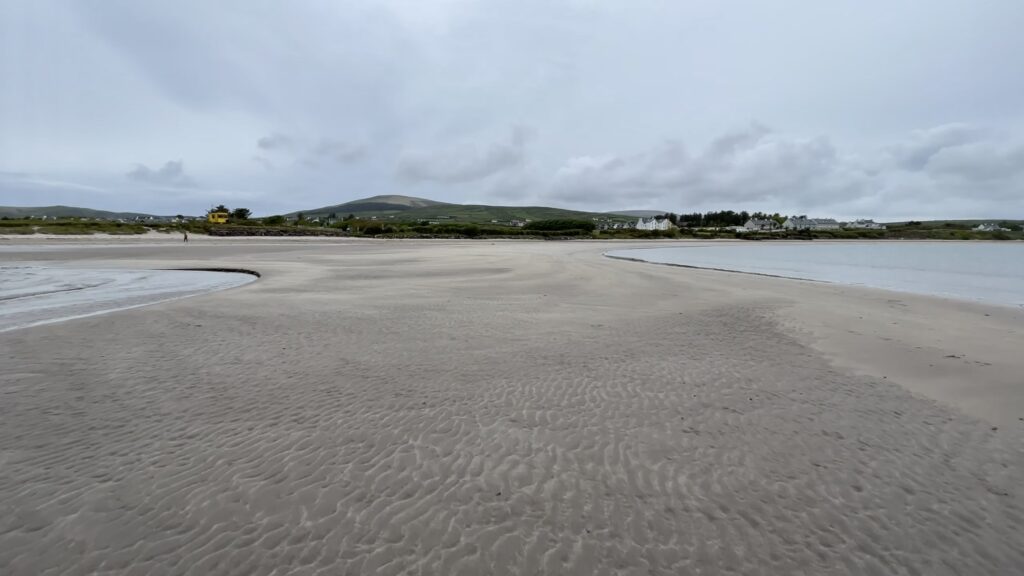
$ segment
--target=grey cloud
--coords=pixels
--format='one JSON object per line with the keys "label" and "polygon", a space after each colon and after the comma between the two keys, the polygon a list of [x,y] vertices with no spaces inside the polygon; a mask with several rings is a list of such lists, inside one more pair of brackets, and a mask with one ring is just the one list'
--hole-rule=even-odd
{"label": "grey cloud", "polygon": [[329,159],[340,164],[347,164],[355,161],[361,158],[364,154],[365,150],[362,146],[335,140],[325,139],[316,144],[312,149],[312,154],[317,157]]}
{"label": "grey cloud", "polygon": [[851,195],[860,194],[866,189],[869,177],[854,159],[841,156],[826,137],[809,138],[772,133],[760,127],[754,127],[751,131],[752,136],[724,153],[714,147],[694,162],[691,180],[683,190],[683,197],[690,201],[708,196],[733,201],[750,201],[759,202],[787,200],[798,201],[807,206],[816,206],[840,200]]}
{"label": "grey cloud", "polygon": [[924,169],[933,157],[945,150],[977,142],[986,136],[986,131],[974,126],[966,124],[948,124],[929,129],[914,131],[907,140],[888,147],[886,151],[895,165],[901,169],[910,170],[919,170]]}
{"label": "grey cloud", "polygon": [[[927,167],[929,174],[952,175],[970,181],[1000,181],[1024,176],[1024,145],[999,145],[987,142],[985,143],[975,143],[954,148],[945,148],[935,154],[930,160]],[[1019,193],[1019,189],[1014,191]]]}
{"label": "grey cloud", "polygon": [[496,199],[503,203],[522,204],[531,204],[534,200],[533,196],[540,184],[535,177],[522,171],[501,173],[491,179],[488,186],[483,192],[483,197],[490,201]]}
{"label": "grey cloud", "polygon": [[[656,151],[625,157],[612,155],[594,156],[580,156],[569,159],[555,174],[552,194],[553,199],[584,204],[604,204],[614,200],[631,201],[660,197],[680,183],[682,178],[678,171],[684,164],[673,165],[665,164],[666,159],[662,152]],[[662,170],[647,170],[652,166],[661,164]],[[660,160],[652,160],[661,156]]]}
{"label": "grey cloud", "polygon": [[0,171],[0,192],[14,196],[21,195],[26,199],[31,201],[36,194],[52,192],[67,193],[79,193],[88,192],[103,193],[103,188],[79,182],[71,182],[59,178],[42,176],[23,172],[16,172]]}
{"label": "grey cloud", "polygon": [[185,173],[183,161],[167,161],[161,168],[154,170],[143,164],[137,164],[135,168],[125,175],[130,180],[160,186],[183,188],[196,187],[196,182]]}
{"label": "grey cloud", "polygon": [[889,158],[883,166],[872,166],[856,155],[844,154],[823,137],[810,138],[776,133],[757,125],[713,140],[701,154],[690,157],[680,143],[668,142],[641,153],[625,156],[582,156],[569,159],[555,173],[548,197],[553,200],[593,206],[659,205],[683,210],[701,206],[747,208],[751,205],[782,210],[856,210],[858,214],[886,213],[898,206],[906,212],[915,206],[923,213],[933,213],[936,206],[959,206],[961,210],[980,210],[979,206],[994,206],[993,201],[1010,201],[1004,208],[1017,211],[1023,207],[1019,191],[1024,188],[1024,144],[994,138],[989,131],[971,125],[951,125],[913,132],[901,141],[881,147],[871,156]]}
{"label": "grey cloud", "polygon": [[801,197],[805,203],[817,204],[861,188],[866,177],[862,169],[840,158],[828,140],[823,138],[803,138],[777,134],[756,123],[747,129],[730,133],[712,141],[703,153],[692,158],[680,142],[666,142],[649,151],[629,156],[577,157],[569,160],[555,175],[552,196],[557,199],[574,202],[619,202],[623,204],[655,198],[671,199],[674,203],[715,201],[724,203],[761,202],[787,197]]}
{"label": "grey cloud", "polygon": [[257,147],[263,150],[270,151],[281,150],[285,150],[289,149],[293,146],[293,142],[291,138],[283,134],[277,133],[272,134],[259,138],[257,142]]}
{"label": "grey cloud", "polygon": [[252,157],[252,160],[266,170],[273,170],[274,166],[273,162],[269,159],[262,156],[256,155]]}
{"label": "grey cloud", "polygon": [[[746,0],[724,3],[693,2],[542,0],[471,2],[355,1],[340,10],[330,2],[249,3],[190,0],[171,2],[37,0],[19,3],[13,14],[19,33],[5,37],[0,77],[20,80],[0,93],[0,170],[23,172],[66,185],[40,188],[34,202],[65,202],[75,197],[68,185],[100,185],[110,197],[146,209],[145,203],[179,202],[174,211],[190,212],[220,201],[212,189],[245,189],[252,209],[284,212],[376,194],[409,193],[457,203],[492,196],[504,203],[554,202],[589,208],[769,205],[798,210],[877,210],[873,217],[920,207],[946,217],[962,216],[971,205],[1007,216],[1024,216],[1019,140],[1024,136],[1024,75],[1011,73],[1024,50],[1024,3],[1014,0],[979,2],[965,21],[963,2],[907,1],[894,10],[847,0],[814,3],[814,9]],[[203,161],[202,188],[138,195],[139,182],[191,182],[151,163],[125,180],[125,167],[141,158],[175,159],[182,149]],[[500,132],[517,120],[538,128],[545,138],[523,142]],[[720,135],[747,119],[760,119],[782,133],[758,124]],[[90,90],[81,90],[82,75],[91,78]],[[97,197],[83,191],[82,204]]]}
{"label": "grey cloud", "polygon": [[515,128],[508,141],[494,143],[484,146],[465,144],[456,147],[436,150],[414,150],[404,152],[398,160],[397,175],[404,181],[429,181],[447,183],[459,183],[477,181],[521,165],[525,158],[525,144],[528,138],[528,131],[524,128]]}
{"label": "grey cloud", "polygon": [[771,129],[755,121],[748,128],[731,132],[716,138],[709,146],[706,154],[710,157],[723,158],[730,157],[756,146],[765,137],[771,134]]}
{"label": "grey cloud", "polygon": [[[999,214],[1024,212],[1024,196],[1020,192],[1024,187],[1024,145],[1021,141],[984,127],[965,124],[954,124],[927,130],[916,131],[900,142],[883,148],[891,160],[889,169],[880,171],[876,176],[877,187],[883,196],[894,202],[909,200],[940,208],[966,202],[977,204],[1000,205]],[[924,150],[916,162],[900,163],[900,153],[909,150]]]}
{"label": "grey cloud", "polygon": [[[365,155],[365,146],[329,138],[323,138],[313,142],[300,138],[296,138],[276,132],[258,139],[257,146],[263,153],[273,155],[277,158],[289,158],[309,167],[319,167],[324,160],[343,165],[354,163]],[[270,169],[274,166],[268,157],[258,155],[253,159],[265,168]]]}

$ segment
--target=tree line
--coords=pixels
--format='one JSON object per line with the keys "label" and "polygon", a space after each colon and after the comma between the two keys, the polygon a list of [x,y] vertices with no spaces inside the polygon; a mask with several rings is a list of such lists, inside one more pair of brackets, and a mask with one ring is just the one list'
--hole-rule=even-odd
{"label": "tree line", "polygon": [[671,213],[666,215],[673,223],[681,226],[710,228],[736,226],[741,226],[751,219],[775,220],[780,226],[787,218],[778,213],[770,214],[762,212],[755,212],[725,210],[721,211],[711,211],[703,213],[698,212],[676,215]]}
{"label": "tree line", "polygon": [[[701,227],[706,228],[742,226],[750,219],[773,219],[781,225],[787,218],[777,213],[752,212],[743,211],[724,210],[678,214],[670,212],[654,217],[658,220],[667,219],[674,225],[682,227]],[[561,220],[557,219],[533,224],[532,229],[537,230],[569,229],[592,230],[594,226],[591,222],[576,220]],[[232,210],[221,204],[208,211],[227,213],[232,221],[248,221],[252,215],[248,208],[236,208]],[[286,217],[278,215],[262,218],[263,223],[270,225],[280,225],[287,222]],[[300,212],[294,222],[300,225],[308,221]],[[346,222],[358,219],[354,214],[349,214],[340,220]],[[338,217],[336,213],[330,213],[328,221],[337,221]]]}
{"label": "tree line", "polygon": [[221,204],[208,210],[208,214],[213,213],[227,213],[229,218],[233,220],[248,220],[252,214],[248,208],[237,208],[232,210]]}

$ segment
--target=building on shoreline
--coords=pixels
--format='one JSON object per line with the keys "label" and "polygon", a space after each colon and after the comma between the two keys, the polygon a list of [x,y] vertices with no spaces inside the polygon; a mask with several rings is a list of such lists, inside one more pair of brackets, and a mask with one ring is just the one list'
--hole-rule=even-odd
{"label": "building on shoreline", "polygon": [[982,223],[972,229],[976,231],[989,232],[1006,232],[1011,231],[1007,228],[1005,228],[995,223]]}
{"label": "building on shoreline", "polygon": [[817,218],[795,217],[791,217],[783,224],[783,228],[790,230],[836,230],[840,229],[840,225],[836,220],[829,218]]}
{"label": "building on shoreline", "polygon": [[773,219],[759,219],[751,218],[744,224],[743,229],[746,231],[772,231],[780,229],[779,223]]}
{"label": "building on shoreline", "polygon": [[622,230],[635,229],[636,223],[631,221],[629,222],[601,222],[597,224],[597,230],[603,231],[608,230]]}
{"label": "building on shoreline", "polygon": [[850,229],[864,229],[883,230],[887,228],[884,224],[877,223],[870,219],[860,219],[852,222],[844,223],[843,227]]}
{"label": "building on shoreline", "polygon": [[666,218],[659,219],[655,218],[646,219],[642,217],[638,219],[634,229],[641,230],[668,230],[671,226],[671,222]]}
{"label": "building on shoreline", "polygon": [[516,219],[510,220],[506,220],[492,219],[489,223],[494,224],[501,226],[516,227],[525,227],[526,224],[530,222],[530,220],[520,220]]}

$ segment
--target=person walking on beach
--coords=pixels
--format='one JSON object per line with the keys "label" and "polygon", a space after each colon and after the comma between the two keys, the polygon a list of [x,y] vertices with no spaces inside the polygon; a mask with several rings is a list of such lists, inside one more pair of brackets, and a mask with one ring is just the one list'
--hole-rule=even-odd
{"label": "person walking on beach", "polygon": [[183,239],[184,243],[188,243],[189,239],[188,240],[188,235],[187,231],[184,231],[183,234],[184,234],[184,238]]}

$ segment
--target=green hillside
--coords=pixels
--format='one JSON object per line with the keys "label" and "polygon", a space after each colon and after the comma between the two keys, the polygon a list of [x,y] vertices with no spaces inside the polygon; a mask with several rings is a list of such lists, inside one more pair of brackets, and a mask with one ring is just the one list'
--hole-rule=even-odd
{"label": "green hillside", "polygon": [[294,217],[301,213],[306,218],[321,218],[333,215],[337,218],[343,218],[351,214],[361,218],[373,218],[400,221],[441,221],[488,223],[493,221],[504,222],[515,220],[574,219],[584,219],[601,218],[616,221],[622,221],[632,219],[627,216],[578,211],[548,207],[530,206],[518,207],[482,205],[468,205],[444,203],[421,198],[394,196],[377,196],[336,205],[294,212],[285,216]]}
{"label": "green hillside", "polygon": [[610,215],[625,216],[635,218],[643,217],[644,218],[649,218],[666,214],[669,211],[661,210],[624,210],[620,211],[609,212]]}
{"label": "green hillside", "polygon": [[284,216],[294,217],[300,213],[309,218],[314,217],[323,217],[332,214],[354,214],[358,216],[367,215],[391,215],[411,210],[443,206],[448,206],[448,204],[427,199],[400,195],[380,195],[335,205],[293,212]]}
{"label": "green hillside", "polygon": [[147,218],[153,215],[141,213],[125,212],[113,212],[86,208],[63,206],[34,207],[22,207],[0,206],[0,217],[13,218],[27,218],[31,217],[38,218],[44,217],[51,218],[86,218],[103,220],[126,219],[133,219],[138,217]]}
{"label": "green hillside", "polygon": [[1002,223],[1008,227],[1024,225],[1024,220],[994,218],[992,219],[952,220],[933,220],[911,221],[887,222],[885,224],[890,227],[902,227],[915,226],[927,229],[942,228],[948,228],[965,229],[972,228],[980,224],[993,223],[997,224]]}

